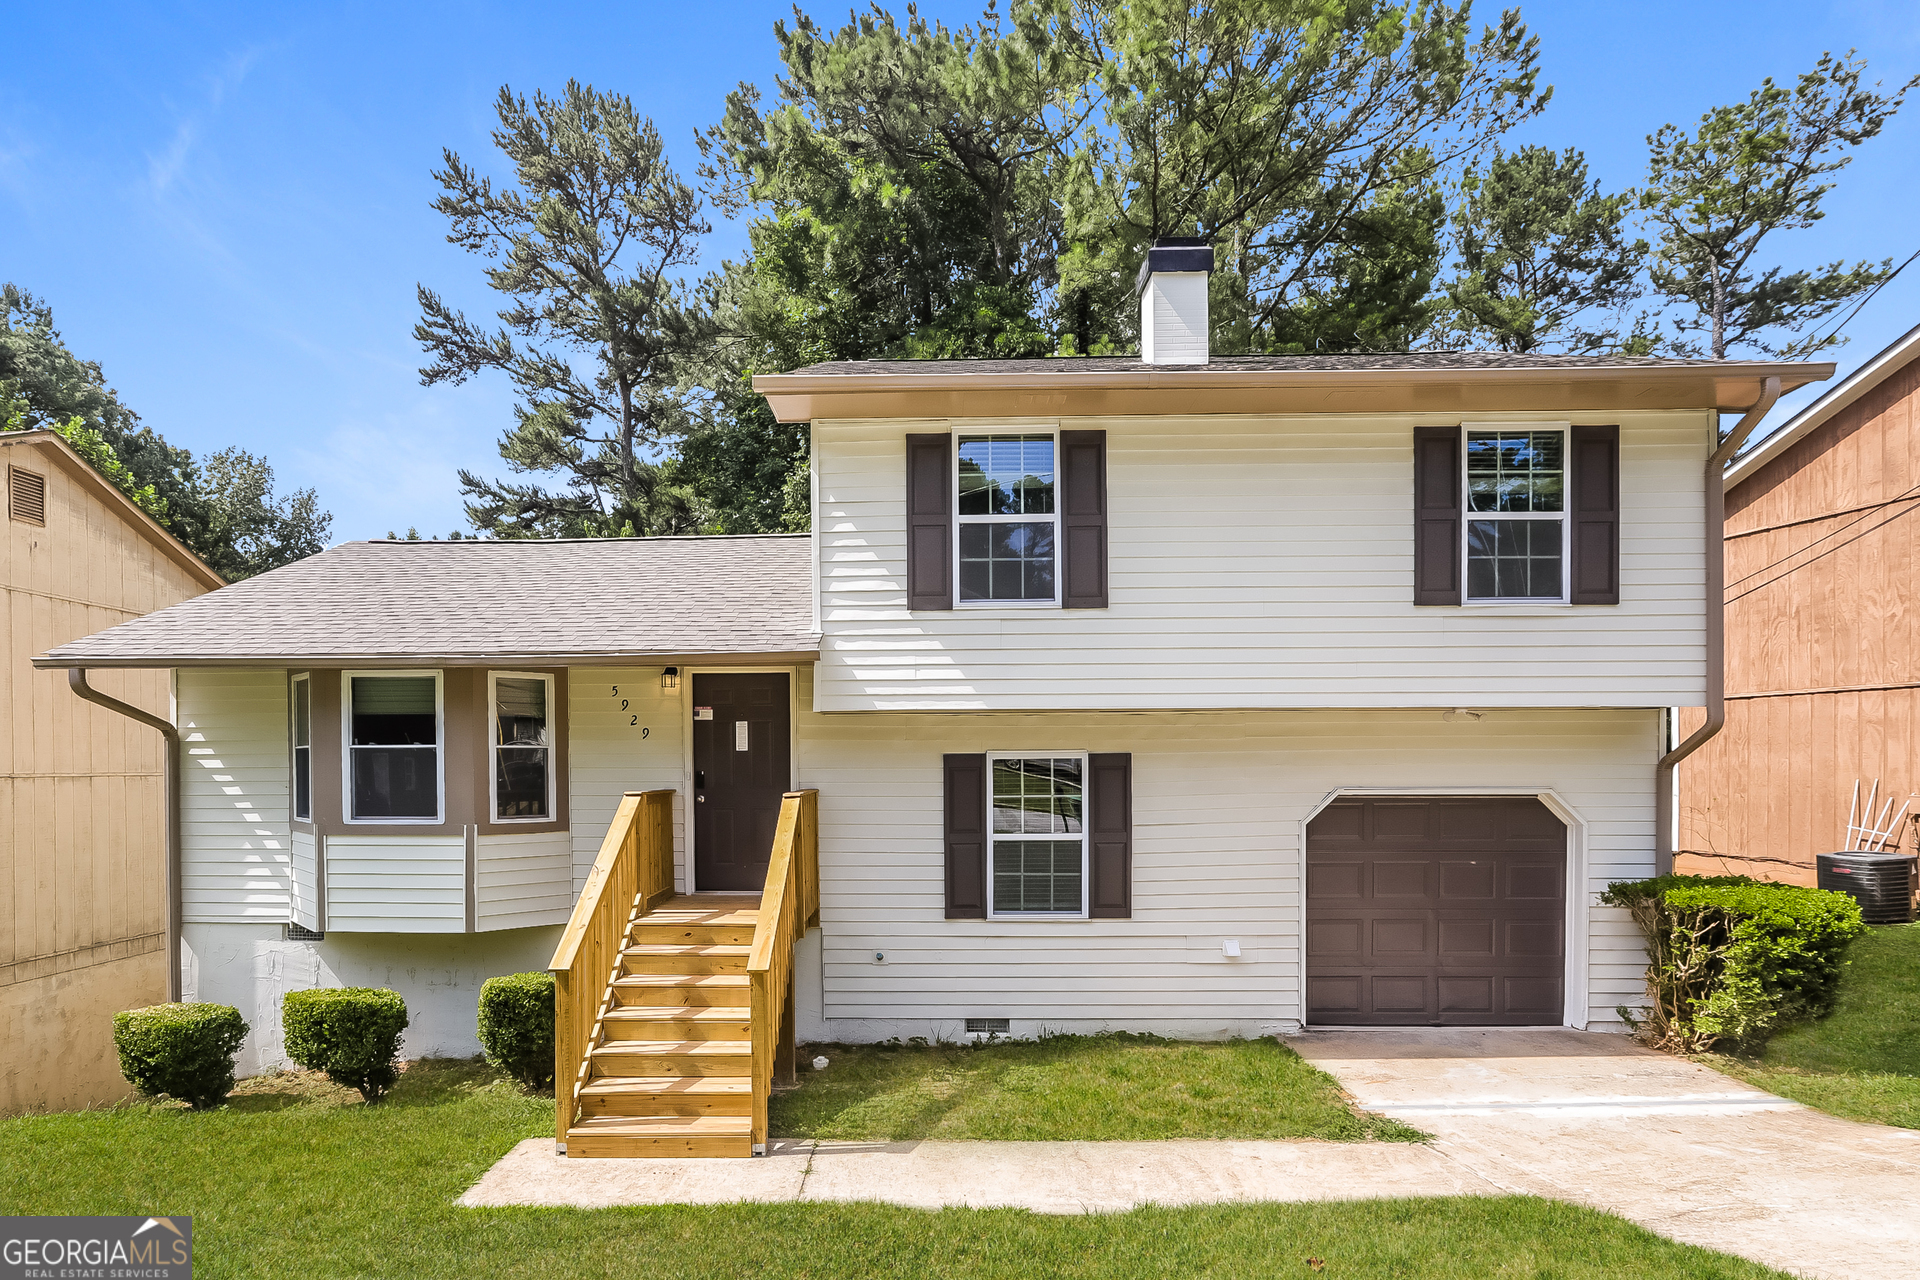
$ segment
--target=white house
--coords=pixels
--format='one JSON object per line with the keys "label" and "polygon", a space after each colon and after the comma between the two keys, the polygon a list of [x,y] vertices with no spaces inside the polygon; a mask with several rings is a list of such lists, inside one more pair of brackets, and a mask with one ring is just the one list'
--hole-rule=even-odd
{"label": "white house", "polygon": [[1828,365],[1498,354],[1207,357],[1204,248],[1156,247],[1142,276],[1147,359],[831,363],[755,381],[782,420],[813,423],[814,505],[811,535],[578,542],[358,542],[52,650],[40,666],[170,668],[185,756],[178,953],[187,997],[238,1004],[254,1026],[247,1067],[279,1063],[277,1003],[284,990],[331,983],[392,985],[414,1012],[409,1051],[473,1052],[476,987],[488,975],[545,967],[624,792],[673,790],[675,886],[682,893],[759,889],[782,792],[818,790],[819,921],[793,957],[797,1035],[811,1041],[1122,1028],[1196,1037],[1260,1034],[1317,1025],[1619,1025],[1615,1007],[1640,997],[1644,954],[1625,915],[1595,902],[1605,884],[1657,869],[1657,764],[1671,747],[1668,708],[1711,704],[1717,692],[1718,494],[1705,484],[1721,418],[1832,372]]}

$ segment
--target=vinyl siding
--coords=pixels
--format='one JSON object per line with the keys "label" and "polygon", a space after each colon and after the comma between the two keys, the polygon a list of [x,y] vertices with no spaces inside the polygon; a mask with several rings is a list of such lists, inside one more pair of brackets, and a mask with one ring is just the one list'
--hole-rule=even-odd
{"label": "vinyl siding", "polygon": [[460,933],[466,931],[466,837],[452,836],[331,835],[326,838],[328,932]]}
{"label": "vinyl siding", "polygon": [[291,886],[290,917],[293,922],[311,930],[322,930],[322,905],[320,893],[318,853],[316,836],[295,830],[291,836]]}
{"label": "vinyl siding", "polygon": [[184,752],[181,784],[183,920],[210,923],[286,922],[290,917],[294,863],[289,821],[288,694],[284,670],[180,670],[176,678],[177,711]]}
{"label": "vinyl siding", "polygon": [[[1029,1032],[1042,1026],[1161,1027],[1193,1034],[1291,1024],[1301,1018],[1301,844],[1305,819],[1338,788],[1382,788],[1405,792],[1535,789],[1556,795],[1579,821],[1572,858],[1585,893],[1568,945],[1585,959],[1584,1001],[1576,1000],[1571,1021],[1618,1026],[1615,1007],[1640,997],[1645,957],[1625,915],[1592,902],[1609,881],[1651,874],[1656,716],[1648,711],[1492,711],[1480,722],[1445,722],[1434,712],[1224,712],[1220,713],[802,716],[801,785],[820,788],[822,905],[821,972],[824,1017],[854,1037],[890,1022],[957,1032],[965,1016],[1009,1016]],[[1058,750],[1132,751],[1134,759],[1133,918],[1069,922],[944,920],[940,756],[947,751]],[[1219,944],[1230,937],[1241,942],[1242,958],[1224,962]]]}
{"label": "vinyl siding", "polygon": [[475,856],[475,930],[488,931],[567,923],[574,902],[571,839],[566,831],[540,834],[477,837]]}
{"label": "vinyl siding", "polygon": [[[576,668],[569,671],[569,777],[572,844],[572,899],[577,898],[626,790],[675,789],[674,823],[676,850],[685,851],[684,798],[686,774],[684,724],[692,680],[683,667],[679,688],[671,692],[661,689],[661,668]],[[685,856],[677,856],[678,887],[686,890]]]}
{"label": "vinyl siding", "polygon": [[1107,430],[1111,606],[1103,611],[999,608],[908,612],[904,555],[904,435],[947,427],[946,421],[826,421],[813,424],[823,641],[817,711],[1459,706],[1648,706],[1697,704],[1704,696],[1702,489],[1711,415],[1693,411],[1585,416],[1622,426],[1621,604],[1614,606],[1413,606],[1412,433],[1415,425],[1445,425],[1435,416],[1256,417],[1059,419],[1059,428]]}

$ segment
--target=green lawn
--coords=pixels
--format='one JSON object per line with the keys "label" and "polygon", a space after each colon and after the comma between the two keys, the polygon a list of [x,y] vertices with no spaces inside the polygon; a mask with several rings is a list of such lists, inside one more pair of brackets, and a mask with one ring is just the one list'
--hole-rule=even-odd
{"label": "green lawn", "polygon": [[1795,1028],[1772,1039],[1756,1058],[1744,1059],[1715,1055],[1705,1060],[1738,1079],[1835,1115],[1909,1128],[1920,1128],[1920,925],[1876,927],[1852,944],[1835,1011],[1825,1019]]}
{"label": "green lawn", "polygon": [[[1115,1034],[961,1046],[802,1046],[800,1088],[775,1096],[769,1116],[775,1135],[841,1139],[1138,1140],[1177,1138],[1292,1138],[1422,1140],[1423,1133],[1394,1120],[1354,1112],[1333,1080],[1275,1041],[1184,1042]],[[816,1073],[806,1064],[817,1054],[828,1056],[830,1067]]]}
{"label": "green lawn", "polygon": [[1778,1277],[1766,1268],[1665,1240],[1611,1215],[1524,1197],[1144,1210],[1108,1216],[1053,1217],[1006,1210],[929,1212],[870,1205],[788,1205],[570,1210],[461,1210],[451,1201],[517,1140],[550,1133],[551,1099],[526,1096],[476,1063],[423,1062],[409,1069],[387,1104],[370,1109],[342,1091],[297,1075],[252,1081],[225,1110],[197,1114],[166,1105],[0,1120],[0,1213],[191,1214],[198,1247],[196,1275],[203,1277],[565,1277],[632,1275],[657,1280],[753,1277],[1115,1277],[1542,1277],[1581,1280],[1637,1275],[1686,1278]]}

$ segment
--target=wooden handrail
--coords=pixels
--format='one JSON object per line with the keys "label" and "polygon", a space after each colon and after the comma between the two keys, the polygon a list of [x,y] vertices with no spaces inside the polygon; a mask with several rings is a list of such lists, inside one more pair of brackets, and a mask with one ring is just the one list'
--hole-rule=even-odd
{"label": "wooden handrail", "polygon": [[578,1091],[586,1076],[606,998],[633,917],[673,894],[672,790],[625,793],[549,965],[555,981],[555,1090],[556,1142],[564,1143],[577,1113]]}
{"label": "wooden handrail", "polygon": [[747,969],[749,977],[753,1083],[752,1143],[763,1151],[768,1139],[768,1100],[777,1075],[789,1080],[793,1073],[793,1027],[792,984],[794,944],[818,918],[817,790],[806,790],[784,794]]}

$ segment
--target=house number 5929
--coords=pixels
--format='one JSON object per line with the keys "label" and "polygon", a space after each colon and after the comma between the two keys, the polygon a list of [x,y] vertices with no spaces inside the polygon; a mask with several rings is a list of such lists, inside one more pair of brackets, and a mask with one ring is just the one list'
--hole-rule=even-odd
{"label": "house number 5929", "polygon": [[611,690],[611,697],[619,701],[619,709],[621,713],[629,713],[629,727],[635,727],[639,729],[640,738],[645,739],[650,736],[650,727],[638,725],[637,713],[630,713],[630,701],[620,697],[620,689],[619,685],[612,685]]}

